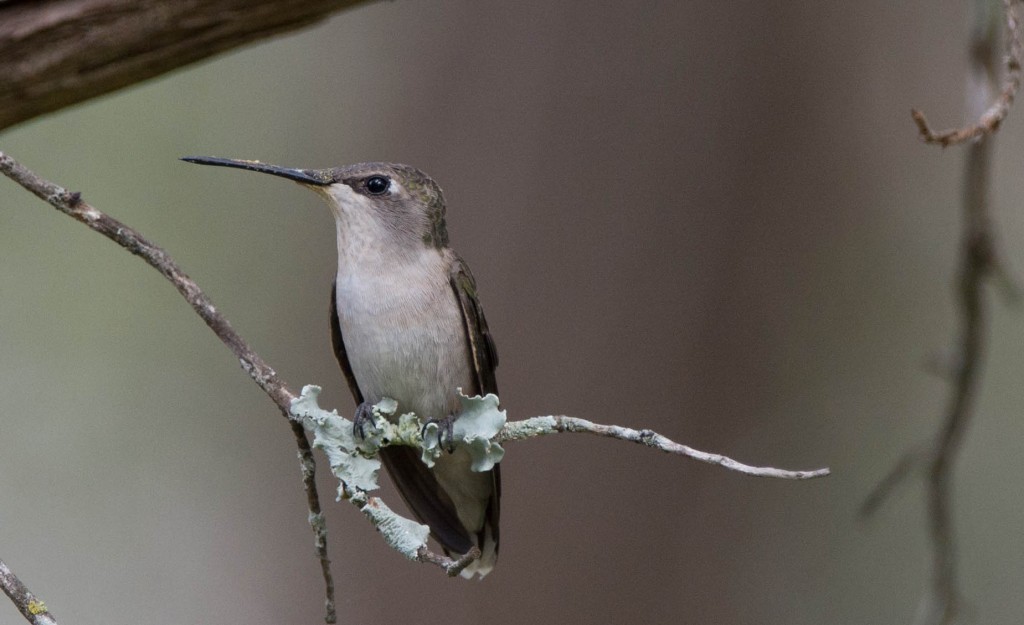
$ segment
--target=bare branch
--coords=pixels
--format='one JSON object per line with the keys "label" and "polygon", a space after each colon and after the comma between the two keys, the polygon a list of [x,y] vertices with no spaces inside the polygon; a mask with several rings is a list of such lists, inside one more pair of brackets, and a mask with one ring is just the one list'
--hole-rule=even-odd
{"label": "bare branch", "polygon": [[566,416],[544,416],[508,423],[496,437],[496,442],[519,440],[536,436],[564,432],[577,432],[597,435],[641,444],[672,454],[684,456],[702,462],[715,465],[752,476],[794,480],[802,480],[827,476],[831,473],[827,467],[813,470],[788,470],[769,467],[757,467],[744,464],[723,455],[706,452],[675,442],[660,434],[649,429],[638,430],[614,425],[597,424],[584,419]]}
{"label": "bare branch", "polygon": [[56,625],[56,621],[43,602],[30,592],[27,588],[15,575],[4,562],[0,559],[0,586],[26,619],[34,625]]}
{"label": "bare branch", "polygon": [[197,0],[186,2],[167,2],[163,0],[51,0],[47,2],[0,2],[0,129],[124,87],[242,45],[313,24],[342,9],[358,4],[364,0]]}
{"label": "bare branch", "polygon": [[326,545],[326,527],[321,518],[321,510],[315,480],[315,463],[309,443],[302,425],[289,417],[289,406],[295,395],[264,360],[252,350],[194,281],[186,275],[165,251],[128,226],[110,217],[83,201],[79,193],[69,191],[40,177],[0,151],[0,171],[13,180],[60,211],[83,223],[141,258],[171,282],[193,309],[239,360],[241,366],[274,402],[289,421],[298,449],[311,526],[314,532],[316,551],[320,560],[326,589],[327,623],[334,623],[334,590]]}
{"label": "bare branch", "polygon": [[940,145],[946,147],[977,139],[994,133],[1008,114],[1021,84],[1022,57],[1024,52],[1020,36],[1018,19],[1014,10],[1015,0],[1003,0],[1005,13],[1006,29],[1005,39],[1007,48],[1006,63],[1006,73],[1001,91],[990,107],[981,114],[976,123],[965,127],[936,132],[931,129],[923,112],[916,108],[911,110],[911,115],[917,126],[922,139],[927,143]]}
{"label": "bare branch", "polygon": [[308,520],[314,534],[314,548],[321,567],[321,573],[325,588],[325,623],[332,624],[337,622],[334,581],[327,546],[327,530],[325,518],[321,510],[315,472],[316,468],[314,456],[304,429],[300,424],[290,421],[290,425],[297,445],[304,490],[307,496]]}
{"label": "bare branch", "polygon": [[[989,210],[990,163],[992,155],[992,136],[1005,116],[1020,85],[1021,49],[1017,19],[1013,9],[1014,0],[1004,0],[1008,54],[1007,75],[995,104],[980,114],[980,122],[975,126],[936,135],[929,130],[923,116],[915,110],[914,116],[926,141],[949,145],[972,139],[967,156],[962,210],[964,217],[956,301],[959,311],[959,335],[957,341],[957,361],[942,429],[925,457],[928,501],[928,520],[933,560],[932,585],[920,602],[917,623],[947,625],[957,620],[961,600],[957,577],[956,543],[952,515],[952,487],[953,467],[972,415],[971,410],[979,384],[984,355],[987,308],[983,293],[985,283],[1006,273],[997,259]],[[967,78],[969,108],[988,101],[998,87],[994,74],[996,41],[999,25],[991,16],[988,0],[976,0],[975,5],[975,25],[972,36],[969,74]],[[878,508],[897,483],[910,474],[918,454],[907,455],[874,491],[862,509],[868,514]]]}
{"label": "bare branch", "polygon": [[287,416],[289,403],[296,397],[278,377],[275,371],[252,350],[191,278],[187,276],[165,251],[148,240],[135,230],[98,210],[82,200],[80,193],[69,191],[40,177],[0,151],[0,171],[19,184],[63,213],[83,223],[141,258],[170,281],[195,311],[239,360],[242,367]]}
{"label": "bare branch", "polygon": [[956,548],[952,517],[952,470],[971,416],[971,408],[978,385],[983,361],[986,309],[981,290],[992,269],[992,237],[988,215],[989,164],[992,152],[991,142],[983,141],[970,146],[967,162],[964,203],[965,221],[962,245],[959,288],[960,326],[959,350],[961,355],[961,365],[957,370],[947,410],[946,422],[936,442],[928,474],[930,529],[934,552],[933,593],[938,602],[935,622],[945,624],[953,622],[959,608],[960,598],[956,573]]}
{"label": "bare branch", "polygon": [[422,562],[434,564],[442,568],[449,577],[456,577],[469,565],[480,557],[481,553],[478,547],[473,546],[470,551],[456,559],[438,555],[423,547],[417,552],[417,559]]}
{"label": "bare branch", "polygon": [[862,503],[859,512],[860,518],[867,518],[873,515],[890,496],[898,486],[904,482],[918,467],[930,458],[922,452],[929,450],[914,450],[906,453],[893,467],[888,474],[879,481]]}

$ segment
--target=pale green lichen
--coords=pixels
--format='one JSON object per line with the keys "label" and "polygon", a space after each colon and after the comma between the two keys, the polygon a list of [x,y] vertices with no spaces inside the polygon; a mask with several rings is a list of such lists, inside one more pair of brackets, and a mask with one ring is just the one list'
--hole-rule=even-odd
{"label": "pale green lichen", "polygon": [[416,559],[420,548],[425,547],[430,531],[429,527],[415,522],[399,515],[394,512],[382,501],[376,498],[372,498],[361,509],[382,535],[387,544],[409,559]]}
{"label": "pale green lichen", "polygon": [[[499,398],[494,394],[470,397],[463,394],[459,388],[458,396],[462,409],[454,421],[452,428],[453,444],[466,448],[472,459],[471,470],[479,472],[491,470],[503,458],[504,450],[500,445],[492,440],[504,426],[506,421],[506,412],[499,409]],[[429,423],[423,428],[422,459],[427,466],[433,466],[442,451],[439,439],[440,427],[438,423]]]}
{"label": "pale green lichen", "polygon": [[520,421],[509,422],[502,433],[501,440],[519,440],[532,437],[549,434],[556,432],[557,422],[554,417],[549,416],[535,417]]}
{"label": "pale green lichen", "polygon": [[[332,471],[339,480],[338,499],[346,498],[355,503],[381,533],[387,543],[409,559],[417,559],[429,536],[429,527],[396,514],[378,498],[368,496],[366,491],[378,488],[377,478],[381,464],[376,455],[380,448],[391,445],[413,446],[423,448],[423,461],[430,467],[441,453],[438,443],[438,424],[434,422],[423,427],[415,414],[408,413],[396,416],[399,406],[393,399],[384,398],[373,407],[371,421],[357,442],[353,422],[321,408],[317,401],[322,388],[308,384],[290,406],[291,415],[302,420],[304,427],[314,435],[313,446],[322,449],[328,458]],[[506,412],[500,409],[497,395],[469,397],[462,394],[460,389],[458,394],[462,409],[453,422],[454,444],[465,447],[471,454],[473,471],[488,471],[503,458],[504,450],[493,440],[506,424]],[[321,515],[311,515],[310,523],[318,528],[324,523]]]}
{"label": "pale green lichen", "polygon": [[[341,481],[361,490],[372,490],[378,488],[377,479],[381,463],[376,457],[367,457],[360,449],[354,437],[352,422],[339,416],[336,411],[326,411],[319,407],[317,400],[321,387],[308,385],[303,388],[299,397],[292,401],[290,411],[292,415],[302,419],[305,428],[314,434],[313,446],[322,449],[327,457],[333,473]],[[343,485],[339,490],[338,499],[343,497]]]}
{"label": "pale green lichen", "polygon": [[[338,415],[336,411],[327,411],[318,406],[317,401],[321,388],[308,384],[291,404],[290,413],[303,421],[304,427],[314,435],[313,446],[322,449],[328,458],[332,471],[343,483],[364,491],[378,488],[379,461],[376,456],[382,447],[397,445],[421,447],[423,463],[432,467],[442,451],[438,435],[440,426],[435,421],[423,426],[415,414],[408,413],[397,416],[398,404],[394,399],[385,398],[372,407],[372,423],[364,425],[363,436],[355,437],[353,422]],[[495,395],[468,397],[459,390],[458,395],[462,409],[452,424],[453,444],[467,449],[472,459],[471,470],[479,472],[491,470],[503,457],[505,451],[494,439],[506,423],[506,412],[499,408],[499,398]],[[339,488],[338,499],[345,497],[344,484]]]}
{"label": "pale green lichen", "polygon": [[358,450],[366,456],[376,455],[381,448],[396,445],[416,447],[421,446],[421,424],[417,416],[413,413],[406,413],[396,417],[398,406],[397,402],[390,398],[384,398],[372,407],[372,423],[365,425],[362,438],[357,444]]}
{"label": "pale green lichen", "polygon": [[326,529],[326,519],[322,513],[315,513],[317,514],[310,513],[308,516],[308,522],[318,535]]}
{"label": "pale green lichen", "polygon": [[48,609],[44,602],[34,599],[28,602],[27,607],[29,612],[33,615],[37,616],[44,613],[48,611]]}

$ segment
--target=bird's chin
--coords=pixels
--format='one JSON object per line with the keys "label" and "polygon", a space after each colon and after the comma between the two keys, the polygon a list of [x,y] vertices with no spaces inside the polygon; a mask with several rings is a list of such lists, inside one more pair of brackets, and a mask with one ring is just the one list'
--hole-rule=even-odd
{"label": "bird's chin", "polygon": [[313,192],[327,203],[336,219],[339,217],[340,206],[338,200],[335,195],[331,193],[330,186],[325,186],[299,183],[304,187]]}

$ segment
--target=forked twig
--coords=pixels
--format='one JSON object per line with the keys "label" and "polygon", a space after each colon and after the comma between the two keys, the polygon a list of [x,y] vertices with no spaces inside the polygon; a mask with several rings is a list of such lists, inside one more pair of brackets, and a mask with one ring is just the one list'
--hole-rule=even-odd
{"label": "forked twig", "polygon": [[993,277],[1012,284],[997,257],[989,209],[989,193],[992,150],[991,137],[1006,116],[1020,86],[1022,47],[1014,0],[1003,0],[1005,18],[1006,72],[1001,88],[997,85],[995,53],[999,21],[991,19],[986,0],[975,2],[976,21],[970,45],[969,106],[981,108],[998,88],[999,93],[992,105],[982,111],[968,111],[980,121],[965,128],[936,133],[931,130],[920,110],[911,112],[925,142],[946,146],[971,141],[967,155],[962,210],[964,217],[956,298],[959,314],[956,363],[943,425],[930,450],[908,453],[874,490],[862,507],[862,514],[873,513],[901,481],[920,463],[925,469],[928,504],[928,525],[932,547],[932,585],[920,602],[916,623],[946,625],[955,621],[960,610],[961,600],[957,577],[956,543],[952,514],[952,481],[954,462],[961,448],[979,384],[984,353],[987,309],[982,287]]}

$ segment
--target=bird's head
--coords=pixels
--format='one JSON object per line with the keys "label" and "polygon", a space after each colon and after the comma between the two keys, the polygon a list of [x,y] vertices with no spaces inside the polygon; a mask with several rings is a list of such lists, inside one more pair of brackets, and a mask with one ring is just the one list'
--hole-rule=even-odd
{"label": "bird's head", "polygon": [[398,249],[410,249],[420,246],[443,248],[449,244],[445,220],[445,202],[440,188],[429,176],[417,169],[406,165],[380,162],[362,163],[322,170],[287,168],[254,161],[207,157],[184,157],[184,161],[199,164],[238,168],[287,178],[311,189],[326,200],[339,224],[339,232],[345,231],[357,236],[366,235]]}

